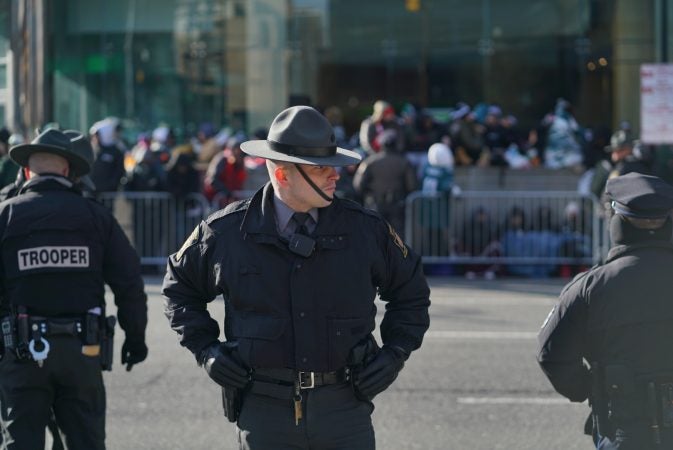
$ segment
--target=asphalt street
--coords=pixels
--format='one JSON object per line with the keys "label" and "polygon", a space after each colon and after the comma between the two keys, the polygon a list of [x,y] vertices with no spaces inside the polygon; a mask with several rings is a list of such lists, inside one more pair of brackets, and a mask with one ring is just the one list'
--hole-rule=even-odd
{"label": "asphalt street", "polygon": [[[373,416],[379,449],[565,449],[591,449],[590,439],[582,434],[583,424],[588,412],[587,404],[573,404],[554,393],[535,361],[536,333],[565,283],[561,280],[468,280],[438,277],[429,279],[432,289],[431,326],[422,348],[414,353],[395,384],[375,400],[376,408]],[[236,428],[223,417],[219,389],[196,364],[192,354],[180,347],[163,314],[163,300],[160,293],[161,277],[147,277],[146,281],[150,315],[148,333],[149,358],[127,373],[118,362],[123,333],[117,332],[115,351],[115,371],[105,374],[108,396],[107,442],[109,449],[237,449]],[[217,299],[208,307],[211,314],[223,324],[223,303]]]}

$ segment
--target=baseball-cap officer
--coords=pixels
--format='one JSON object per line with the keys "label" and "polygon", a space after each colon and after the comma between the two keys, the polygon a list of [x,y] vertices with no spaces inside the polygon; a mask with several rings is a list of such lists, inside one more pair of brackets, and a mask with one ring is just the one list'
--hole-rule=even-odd
{"label": "baseball-cap officer", "polygon": [[634,142],[629,131],[625,130],[618,130],[611,135],[611,136],[609,145],[605,146],[604,150],[610,153],[615,151],[629,149],[629,150],[633,148]]}
{"label": "baseball-cap officer", "polygon": [[613,210],[623,216],[641,219],[662,219],[667,217],[673,209],[673,187],[658,177],[634,172],[607,180],[606,195],[610,199]]}

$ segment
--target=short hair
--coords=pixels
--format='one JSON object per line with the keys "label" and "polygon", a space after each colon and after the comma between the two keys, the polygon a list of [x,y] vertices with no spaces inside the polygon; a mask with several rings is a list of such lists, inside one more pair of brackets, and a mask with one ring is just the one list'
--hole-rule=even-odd
{"label": "short hair", "polygon": [[274,175],[275,169],[279,167],[285,170],[293,168],[293,164],[285,161],[274,160],[270,159],[266,159],[266,165],[269,178],[274,188],[278,188],[276,179]]}
{"label": "short hair", "polygon": [[28,161],[28,166],[31,172],[38,174],[49,172],[54,172],[59,173],[65,168],[69,169],[70,165],[67,159],[61,156],[52,153],[42,152],[36,152],[29,156]]}

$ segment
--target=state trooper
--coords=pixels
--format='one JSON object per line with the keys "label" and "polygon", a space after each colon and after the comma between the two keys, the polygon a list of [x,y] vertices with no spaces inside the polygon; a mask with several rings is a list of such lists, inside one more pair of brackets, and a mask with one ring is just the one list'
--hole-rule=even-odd
{"label": "state trooper", "polygon": [[670,345],[673,340],[673,303],[671,299],[671,268],[673,264],[672,231],[673,187],[656,177],[633,172],[608,180],[605,193],[611,201],[614,214],[610,221],[610,233],[613,244],[605,263],[577,276],[562,291],[559,301],[549,314],[539,334],[538,362],[555,389],[573,402],[589,400],[592,412],[585,431],[593,436],[597,449],[673,449],[673,352]]}
{"label": "state trooper", "polygon": [[146,358],[145,331],[147,320],[146,297],[140,271],[139,259],[117,222],[103,206],[83,197],[69,177],[79,178],[90,170],[89,162],[74,149],[72,140],[60,130],[48,129],[29,143],[10,148],[10,157],[23,168],[27,179],[16,196],[0,203],[0,326],[4,356],[0,362],[0,390],[2,402],[3,444],[12,449],[44,449],[45,429],[52,412],[69,449],[105,449],[105,393],[101,370],[111,367],[114,318],[105,316],[104,283],[108,284],[114,293],[118,319],[126,335],[121,354],[127,370]]}
{"label": "state trooper", "polygon": [[[358,163],[359,154],[336,147],[334,131],[326,118],[313,108],[298,105],[282,111],[272,122],[267,139],[244,142],[241,148],[249,155],[265,158],[270,181],[251,198],[231,204],[202,221],[178,252],[170,256],[163,288],[166,314],[182,345],[192,351],[212,380],[223,387],[225,415],[237,424],[241,449],[375,449],[375,438],[371,420],[372,399],[394,381],[412,351],[419,348],[429,324],[429,288],[424,277],[420,257],[407,247],[381,215],[334,195],[338,174],[334,167]],[[221,344],[219,324],[207,313],[207,304],[221,294],[225,300],[224,340]],[[377,293],[387,308],[380,328],[383,346],[379,348],[371,333],[375,327]]]}

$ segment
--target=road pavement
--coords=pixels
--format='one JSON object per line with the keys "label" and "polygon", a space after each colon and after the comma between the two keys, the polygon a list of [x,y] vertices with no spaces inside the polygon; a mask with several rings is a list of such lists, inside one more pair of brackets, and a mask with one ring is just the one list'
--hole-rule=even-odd
{"label": "road pavement", "polygon": [[[432,290],[431,325],[422,348],[414,353],[395,384],[375,400],[376,408],[373,416],[379,449],[472,449],[591,449],[590,439],[582,434],[583,424],[588,412],[587,404],[572,404],[554,392],[535,362],[536,333],[565,283],[561,280],[498,279],[493,281],[435,277],[429,279]],[[237,449],[236,428],[223,417],[219,389],[196,364],[192,354],[180,347],[163,314],[163,300],[160,294],[161,277],[147,277],[146,282],[149,299],[148,360],[127,373],[118,362],[123,333],[116,333],[115,371],[105,374],[108,396],[107,443],[110,450],[167,449]],[[223,305],[220,299],[208,306],[211,313],[222,325]]]}

